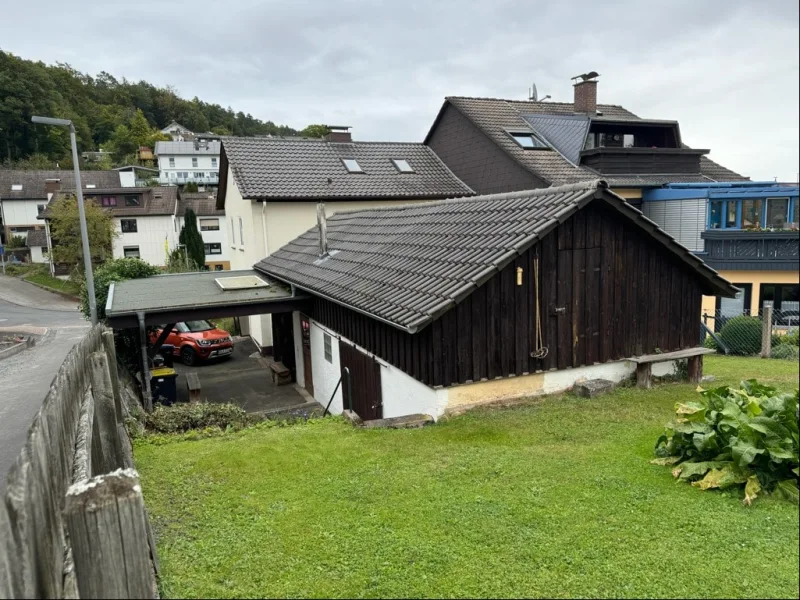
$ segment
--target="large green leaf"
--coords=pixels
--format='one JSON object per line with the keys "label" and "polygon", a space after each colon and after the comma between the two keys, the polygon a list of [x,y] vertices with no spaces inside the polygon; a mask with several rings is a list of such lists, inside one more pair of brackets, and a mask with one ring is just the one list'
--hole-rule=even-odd
{"label": "large green leaf", "polygon": [[670,466],[677,463],[682,459],[678,456],[674,456],[670,457],[663,457],[650,460],[650,464],[661,466]]}
{"label": "large green leaf", "polygon": [[709,470],[703,479],[692,482],[692,485],[704,490],[715,488],[723,489],[746,482],[749,474],[741,471],[730,462],[723,467]]}
{"label": "large green leaf", "polygon": [[784,498],[793,502],[796,504],[800,503],[800,491],[798,488],[798,484],[797,480],[788,479],[777,482],[775,491]]}
{"label": "large green leaf", "polygon": [[758,455],[763,454],[765,450],[757,447],[750,442],[737,437],[736,440],[731,446],[731,451],[734,462],[741,468],[746,468],[753,462]]}
{"label": "large green leaf", "polygon": [[777,391],[774,387],[760,383],[755,379],[748,380],[740,381],[740,386],[748,395],[770,397],[775,395]]}
{"label": "large green leaf", "polygon": [[675,412],[679,417],[691,422],[701,422],[705,421],[706,413],[706,407],[702,404],[698,402],[690,402],[686,403],[677,403]]}
{"label": "large green leaf", "polygon": [[759,416],[752,419],[747,423],[748,427],[765,435],[766,436],[774,437],[780,439],[791,439],[789,430],[779,421],[769,417],[763,417]]}
{"label": "large green leaf", "polygon": [[717,436],[715,431],[711,430],[710,432],[704,434],[702,433],[697,433],[693,435],[692,440],[693,445],[700,453],[711,452],[715,453],[718,451]]}
{"label": "large green leaf", "polygon": [[773,460],[791,460],[796,456],[790,449],[786,449],[778,447],[772,447],[768,446],[767,451]]}
{"label": "large green leaf", "polygon": [[703,461],[701,462],[686,462],[682,463],[673,469],[672,473],[674,477],[678,478],[682,481],[686,481],[705,475],[709,470],[721,468],[725,466],[726,462],[708,461]]}

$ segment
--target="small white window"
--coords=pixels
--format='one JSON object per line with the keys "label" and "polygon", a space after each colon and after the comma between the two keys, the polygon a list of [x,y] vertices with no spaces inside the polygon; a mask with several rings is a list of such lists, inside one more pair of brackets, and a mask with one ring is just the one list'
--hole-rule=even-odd
{"label": "small white window", "polygon": [[23,188],[24,187],[20,184],[12,184],[11,189],[13,191],[21,191]]}
{"label": "small white window", "polygon": [[231,248],[235,247],[235,238],[236,240],[235,234],[235,230],[234,221],[233,217],[230,218],[231,230]]}
{"label": "small white window", "polygon": [[244,246],[243,235],[243,221],[241,217],[238,218],[239,224],[240,244],[242,246]]}
{"label": "small white window", "polygon": [[96,189],[96,185],[94,184],[86,184],[86,189]]}
{"label": "small white window", "polygon": [[219,224],[219,219],[213,218],[199,218],[200,228],[201,231],[218,231],[220,227]]}
{"label": "small white window", "polygon": [[403,173],[413,173],[414,171],[410,164],[407,160],[403,159],[392,159],[392,161],[397,170]]}
{"label": "small white window", "polygon": [[513,139],[522,147],[527,149],[548,148],[548,146],[535,135],[533,133],[525,132],[521,132],[517,133],[510,133]]}
{"label": "small white window", "polygon": [[217,166],[217,159],[216,157],[212,157],[211,159],[211,163],[212,167],[216,168]]}
{"label": "small white window", "polygon": [[332,363],[332,340],[330,335],[324,332],[324,355],[327,362]]}
{"label": "small white window", "polygon": [[192,167],[197,167],[198,165],[198,159],[195,157],[194,157],[190,160],[192,160]]}
{"label": "small white window", "polygon": [[343,163],[347,170],[351,173],[363,173],[363,170],[355,159],[342,159]]}
{"label": "small white window", "polygon": [[171,157],[168,159],[169,163],[169,167],[175,167],[175,158],[173,157]]}
{"label": "small white window", "polygon": [[129,257],[140,258],[139,246],[130,246],[128,247],[124,247],[123,250],[124,257],[128,258]]}

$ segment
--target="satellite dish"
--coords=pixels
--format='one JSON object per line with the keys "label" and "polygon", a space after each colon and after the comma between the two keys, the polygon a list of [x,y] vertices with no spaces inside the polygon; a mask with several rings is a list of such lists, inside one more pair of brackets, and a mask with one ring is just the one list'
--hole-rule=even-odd
{"label": "satellite dish", "polygon": [[537,88],[535,83],[533,83],[531,88],[529,88],[529,100],[534,102],[538,101],[538,93]]}

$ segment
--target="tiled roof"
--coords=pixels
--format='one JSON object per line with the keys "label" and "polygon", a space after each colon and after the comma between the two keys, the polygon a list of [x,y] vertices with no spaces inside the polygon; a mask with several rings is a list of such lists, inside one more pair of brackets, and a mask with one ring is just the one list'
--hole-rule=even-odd
{"label": "tiled roof", "polygon": [[216,208],[216,194],[207,192],[199,192],[197,193],[181,193],[180,197],[178,213],[182,216],[187,208],[191,208],[197,216],[223,216],[226,211]]}
{"label": "tiled roof", "polygon": [[[114,217],[139,217],[165,215],[175,215],[177,192],[177,186],[160,186],[151,188],[139,187],[132,187],[84,190],[84,197],[87,202],[91,199],[100,204],[102,196],[117,195],[117,207],[109,207]],[[141,194],[141,206],[125,206],[123,196],[132,194]],[[71,190],[63,190],[53,196],[44,212],[41,216],[45,218],[50,217],[50,208],[59,196],[75,193]]]}
{"label": "tiled roof", "polygon": [[[30,170],[0,169],[0,199],[47,199],[45,188],[46,181],[54,179],[60,180],[61,189],[74,188],[74,172],[70,170]],[[120,177],[118,172],[114,170],[103,171],[81,170],[81,179],[83,187],[87,190],[87,185],[93,185],[97,188],[115,187],[120,185]],[[21,185],[22,189],[17,191],[11,187]]]}
{"label": "tiled roof", "polygon": [[736,293],[730,284],[623,199],[608,191],[606,182],[597,180],[572,185],[395,207],[338,213],[327,220],[328,258],[319,259],[319,234],[315,226],[253,267],[265,273],[412,333],[424,327],[458,303],[512,260],[593,199],[601,196],[681,258],[707,280],[704,292],[728,295]]}
{"label": "tiled roof", "polygon": [[47,247],[46,229],[37,229],[28,232],[26,242],[26,247]]}
{"label": "tiled roof", "polygon": [[[449,97],[444,101],[454,106],[517,162],[550,185],[559,185],[598,178],[596,171],[578,165],[574,148],[579,136],[578,126],[583,116],[568,123],[569,133],[556,134],[560,126],[566,126],[567,122],[558,118],[577,117],[572,103],[518,101],[492,98]],[[689,181],[736,181],[749,179],[717,164],[705,157],[701,157],[701,171],[699,175],[668,174],[666,179],[660,175],[652,176],[631,175],[604,177],[613,185],[625,185],[617,182],[629,179],[644,185],[659,185],[664,182]],[[515,129],[521,131],[534,131],[552,146],[553,151],[539,150],[527,150],[521,147],[508,135],[508,131]],[[597,104],[599,119],[630,120],[642,120],[638,116],[617,105]]]}
{"label": "tiled roof", "polygon": [[[427,146],[417,143],[397,143],[367,142],[335,143],[320,139],[286,138],[248,138],[224,137],[222,171],[228,161],[236,184],[243,198],[284,200],[299,199],[440,198],[475,194],[472,190],[455,176]],[[392,159],[405,159],[415,172],[402,174],[392,163]],[[343,159],[356,159],[364,173],[350,173],[344,166]],[[221,185],[220,200],[224,206],[224,191]]]}
{"label": "tiled roof", "polygon": [[220,141],[209,141],[206,143],[196,143],[192,141],[157,141],[155,147],[155,153],[157,156],[166,155],[209,155],[216,156],[220,154]]}

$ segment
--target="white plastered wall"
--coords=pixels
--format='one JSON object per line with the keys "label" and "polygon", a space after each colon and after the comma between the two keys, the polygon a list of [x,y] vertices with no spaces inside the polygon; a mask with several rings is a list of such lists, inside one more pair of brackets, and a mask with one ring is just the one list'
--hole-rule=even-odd
{"label": "white plastered wall", "polygon": [[[312,376],[315,400],[324,406],[329,402],[341,375],[339,356],[338,338],[327,328],[312,320],[311,325],[310,335],[312,366]],[[342,386],[339,387],[331,403],[329,411],[333,414],[340,414],[343,410],[343,401]],[[326,359],[324,353],[324,334],[331,335],[331,363]],[[299,369],[298,371],[298,381],[300,381]],[[302,363],[302,353],[300,362]]]}

